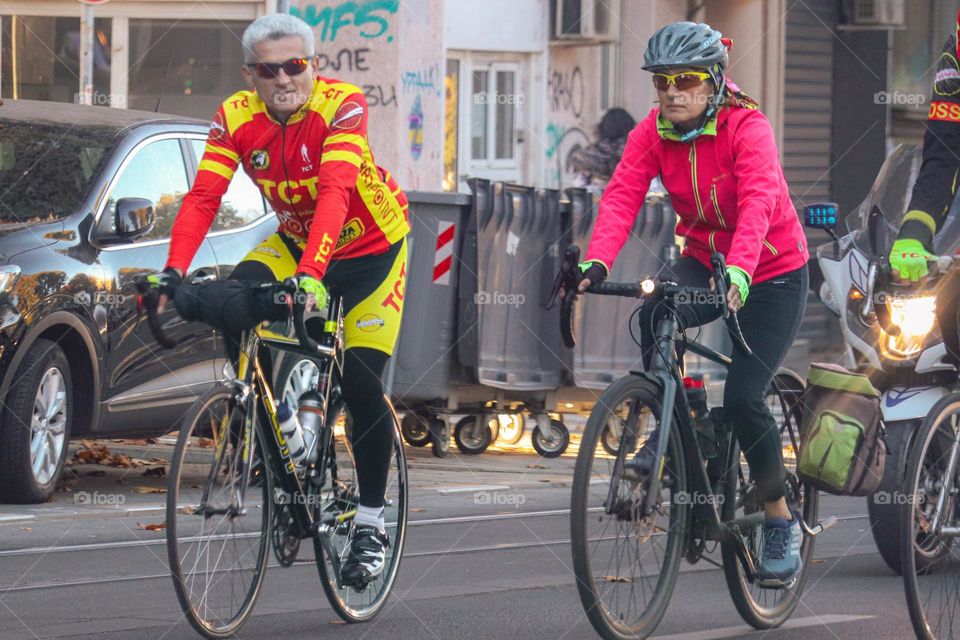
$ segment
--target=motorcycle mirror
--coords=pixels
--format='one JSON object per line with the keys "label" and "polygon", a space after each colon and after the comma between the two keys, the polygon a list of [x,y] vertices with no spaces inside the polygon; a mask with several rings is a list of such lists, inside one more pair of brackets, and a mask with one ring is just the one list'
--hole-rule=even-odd
{"label": "motorcycle mirror", "polygon": [[830,231],[834,230],[838,222],[839,216],[839,209],[837,203],[818,203],[808,205],[804,207],[804,221],[805,227]]}

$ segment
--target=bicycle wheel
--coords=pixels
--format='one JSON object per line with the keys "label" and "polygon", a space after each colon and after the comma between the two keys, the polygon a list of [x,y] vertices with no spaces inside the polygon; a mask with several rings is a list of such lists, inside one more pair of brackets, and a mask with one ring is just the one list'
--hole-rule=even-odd
{"label": "bicycle wheel", "polygon": [[[743,619],[757,630],[779,626],[788,619],[798,605],[813,555],[814,538],[805,535],[801,548],[802,568],[796,580],[788,588],[776,589],[763,588],[749,580],[732,544],[721,544],[724,572],[729,591],[736,608]],[[799,448],[799,423],[802,407],[803,381],[792,373],[777,373],[766,395],[768,406],[780,430],[783,457],[787,478],[787,500],[792,510],[801,513],[804,521],[811,524],[817,522],[818,506],[818,491],[802,484],[796,476],[796,464]],[[722,518],[726,523],[735,518],[762,511],[764,506],[757,498],[755,484],[746,479],[747,462],[734,442],[734,463],[721,480],[724,484]],[[758,563],[763,545],[763,527],[761,522],[740,532],[748,550]]]}
{"label": "bicycle wheel", "polygon": [[[646,482],[619,481],[612,516],[605,512],[612,479],[625,460],[629,459],[658,427],[662,399],[660,389],[646,378],[629,375],[612,384],[599,398],[587,422],[575,467],[571,506],[571,539],[574,570],[581,602],[595,630],[607,640],[644,639],[654,631],[664,615],[677,579],[689,520],[690,504],[686,497],[686,472],[682,445],[676,420],[671,425],[660,495],[657,499],[654,516],[639,519],[634,516],[638,502],[644,499]],[[610,423],[617,423],[620,436],[616,456],[610,456],[603,447],[602,435]],[[637,425],[627,426],[634,417]]]}
{"label": "bicycle wheel", "polygon": [[[391,459],[385,498],[384,515],[387,535],[391,543],[386,552],[386,566],[380,575],[359,592],[352,588],[339,586],[337,567],[345,561],[349,552],[348,535],[352,516],[319,531],[314,540],[315,552],[321,583],[331,605],[340,617],[347,622],[361,622],[370,620],[382,610],[389,596],[399,569],[406,534],[408,489],[406,464],[399,423],[395,412],[387,399],[394,425],[394,454]],[[346,432],[350,416],[342,406],[332,407],[328,418],[335,429],[331,443],[334,465],[330,468],[331,482],[326,483],[321,494],[318,518],[330,520],[357,508],[358,500],[356,470]],[[336,554],[336,563],[330,554]]]}
{"label": "bicycle wheel", "polygon": [[209,638],[225,638],[235,633],[250,615],[262,584],[268,558],[268,536],[272,514],[270,496],[272,481],[269,473],[255,473],[255,460],[262,455],[262,434],[255,425],[247,438],[245,434],[246,408],[239,405],[235,390],[226,386],[217,386],[197,400],[182,421],[171,467],[166,513],[167,550],[176,594],[186,618],[199,633]]}
{"label": "bicycle wheel", "polygon": [[956,470],[947,477],[949,460],[955,453],[960,425],[960,393],[953,393],[944,397],[931,409],[918,431],[908,457],[903,489],[901,524],[901,540],[925,541],[929,561],[919,565],[915,545],[902,545],[901,559],[908,610],[917,638],[929,640],[960,637],[960,594],[956,588],[960,577],[960,559],[952,548],[954,537],[936,532],[934,518],[940,496],[945,494],[944,515],[939,518],[946,527],[958,527],[957,498],[958,475]]}

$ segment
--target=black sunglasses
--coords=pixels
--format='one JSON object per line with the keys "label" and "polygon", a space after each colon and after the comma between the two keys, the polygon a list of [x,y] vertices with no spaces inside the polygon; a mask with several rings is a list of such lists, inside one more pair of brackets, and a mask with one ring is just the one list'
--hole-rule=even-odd
{"label": "black sunglasses", "polygon": [[293,58],[281,63],[264,63],[266,62],[247,64],[246,66],[254,69],[257,75],[262,78],[272,79],[277,77],[281,68],[285,72],[287,76],[293,77],[304,72],[309,64],[310,59],[305,57]]}

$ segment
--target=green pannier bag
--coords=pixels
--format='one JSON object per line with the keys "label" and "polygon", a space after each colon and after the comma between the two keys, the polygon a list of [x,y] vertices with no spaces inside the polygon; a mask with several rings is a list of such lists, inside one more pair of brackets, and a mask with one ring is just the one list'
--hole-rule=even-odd
{"label": "green pannier bag", "polygon": [[886,454],[880,404],[880,394],[865,375],[850,372],[838,365],[814,363],[810,366],[803,400],[800,451],[797,466],[800,479],[820,489],[837,495],[866,496],[876,491],[883,476]]}

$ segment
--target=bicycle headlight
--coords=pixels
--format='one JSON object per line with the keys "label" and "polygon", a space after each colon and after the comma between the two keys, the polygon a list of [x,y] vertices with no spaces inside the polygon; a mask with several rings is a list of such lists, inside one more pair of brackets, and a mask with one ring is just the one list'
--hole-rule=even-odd
{"label": "bicycle headlight", "polygon": [[936,295],[913,297],[895,297],[886,302],[889,311],[891,324],[899,328],[900,332],[896,337],[885,332],[881,342],[886,353],[891,356],[901,358],[913,356],[923,350],[927,337],[935,327],[936,321]]}

